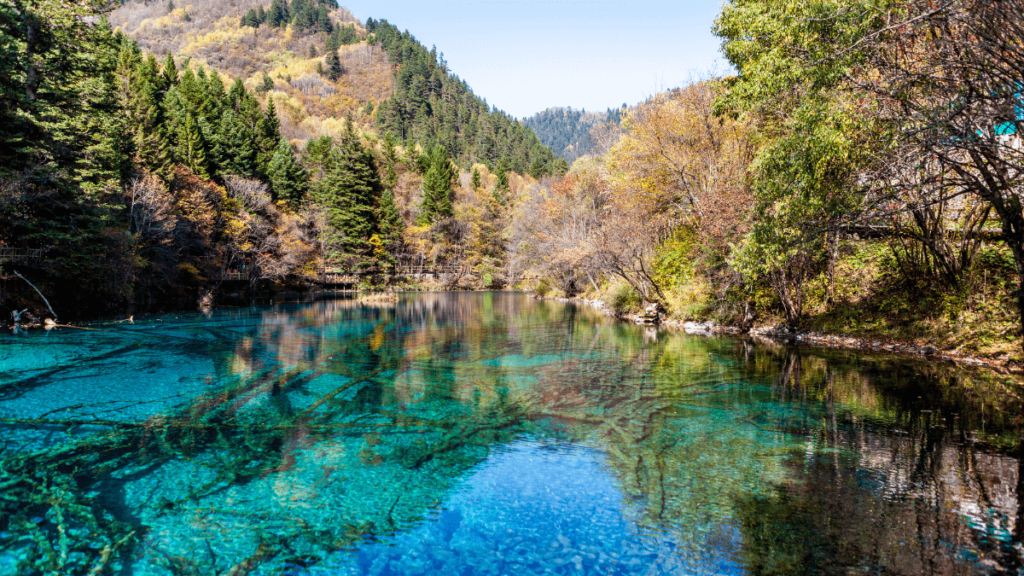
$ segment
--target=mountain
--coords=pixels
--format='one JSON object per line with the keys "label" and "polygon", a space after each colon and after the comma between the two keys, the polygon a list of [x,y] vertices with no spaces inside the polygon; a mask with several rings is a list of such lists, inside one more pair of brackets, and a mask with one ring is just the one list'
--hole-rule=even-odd
{"label": "mountain", "polygon": [[567,167],[532,131],[507,114],[487,105],[486,101],[475,95],[465,81],[450,73],[443,58],[435,49],[429,51],[406,31],[401,32],[386,20],[377,21],[369,19],[366,26],[396,68],[396,89],[394,95],[379,106],[376,115],[376,123],[379,129],[402,140],[411,139],[444,146],[460,164],[467,165],[477,162],[493,167],[505,162],[510,170],[538,177],[566,171]]}
{"label": "mountain", "polygon": [[601,135],[592,133],[595,129],[602,131],[610,129],[617,132],[623,112],[628,108],[623,104],[621,108],[610,108],[604,112],[586,112],[586,110],[575,110],[570,107],[549,108],[521,121],[523,125],[533,130],[543,144],[551,148],[558,156],[570,162],[582,156],[599,151]]}
{"label": "mountain", "polygon": [[[568,167],[527,128],[472,93],[467,83],[448,72],[443,57],[383,20],[362,24],[333,0],[135,0],[102,14],[100,3],[0,3],[0,159],[0,248],[36,255],[17,266],[28,282],[0,271],[0,281],[13,279],[18,289],[0,292],[0,317],[38,305],[43,292],[65,319],[210,302],[228,286],[251,295],[308,286],[326,269],[373,274],[380,279],[400,265],[436,265],[476,271],[481,283],[494,286],[507,256],[502,231],[521,194]],[[56,315],[35,306],[32,313]]]}

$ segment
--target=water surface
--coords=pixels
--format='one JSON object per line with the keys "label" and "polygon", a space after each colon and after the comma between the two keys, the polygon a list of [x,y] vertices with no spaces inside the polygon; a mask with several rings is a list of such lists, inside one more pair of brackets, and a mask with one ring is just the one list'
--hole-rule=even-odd
{"label": "water surface", "polygon": [[618,323],[572,305],[534,301],[514,293],[408,294],[398,304],[368,305],[345,299],[149,318],[132,324],[98,324],[75,329],[0,335],[0,576],[46,574],[195,575],[416,574],[1022,574],[1021,386],[1008,377],[895,358],[794,348],[730,338],[692,337]]}

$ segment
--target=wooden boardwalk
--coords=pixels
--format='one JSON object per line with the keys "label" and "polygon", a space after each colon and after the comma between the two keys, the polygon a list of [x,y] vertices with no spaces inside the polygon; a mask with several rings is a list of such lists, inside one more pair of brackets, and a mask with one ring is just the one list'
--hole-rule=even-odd
{"label": "wooden boardwalk", "polygon": [[44,249],[30,249],[7,247],[0,247],[0,262],[29,262],[41,260],[43,255]]}

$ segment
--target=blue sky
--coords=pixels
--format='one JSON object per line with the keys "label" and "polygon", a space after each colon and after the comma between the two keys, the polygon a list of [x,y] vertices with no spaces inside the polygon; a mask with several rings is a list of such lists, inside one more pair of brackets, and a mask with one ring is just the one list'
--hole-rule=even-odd
{"label": "blue sky", "polygon": [[711,25],[721,6],[720,1],[630,1],[485,1],[339,0],[339,4],[349,9],[359,20],[385,18],[401,29],[407,29],[422,43],[443,52],[451,70],[469,83],[475,93],[515,117],[525,117],[551,106],[571,106],[576,109],[599,110],[637,102],[659,91],[684,84],[687,79],[713,71],[724,72],[729,69],[719,53],[719,40],[711,34]]}

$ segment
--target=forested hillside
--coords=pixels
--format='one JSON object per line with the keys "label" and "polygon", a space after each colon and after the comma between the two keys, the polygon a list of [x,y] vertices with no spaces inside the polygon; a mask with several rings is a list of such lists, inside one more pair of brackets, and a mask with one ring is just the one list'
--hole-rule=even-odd
{"label": "forested hillside", "polygon": [[726,78],[711,78],[658,95],[624,114],[621,139],[604,155],[579,162],[546,193],[526,197],[511,221],[512,261],[546,275],[536,288],[541,293],[590,294],[621,313],[656,304],[679,320],[714,321],[746,329],[758,324],[789,333],[810,331],[866,337],[879,347],[987,356],[1019,367],[1024,316],[1024,150],[1019,73],[1024,67],[1024,3],[960,0],[938,4],[914,1],[793,3],[780,0],[732,0],[725,5],[715,24],[726,57],[739,74]]}
{"label": "forested hillside", "polygon": [[331,0],[236,0],[187,3],[129,2],[104,15],[99,4],[3,4],[0,112],[5,128],[0,140],[0,249],[42,255],[28,260],[0,262],[0,308],[50,315],[49,304],[66,319],[189,304],[209,305],[225,290],[255,297],[270,288],[302,288],[315,283],[324,271],[371,272],[383,279],[401,263],[453,266],[477,273],[463,280],[495,282],[505,262],[503,225],[520,192],[543,176],[567,168],[531,132],[474,96],[465,83],[448,74],[442,59],[385,22],[370,21],[370,33]]}
{"label": "forested hillside", "polygon": [[485,101],[473,94],[466,82],[451,74],[444,59],[434,50],[428,51],[407,32],[401,32],[386,20],[376,21],[369,19],[366,27],[380,43],[389,59],[397,67],[395,95],[380,104],[376,114],[377,127],[401,140],[415,140],[443,146],[462,165],[480,162],[493,167],[504,161],[508,168],[522,174],[528,172],[536,178],[549,174],[564,173],[568,166],[564,161],[559,162],[551,150],[540,141],[534,133],[503,112],[488,107]]}
{"label": "forested hillside", "polygon": [[605,112],[588,112],[570,108],[550,108],[524,119],[521,123],[536,133],[541,142],[552,149],[559,156],[570,163],[587,154],[602,154],[606,152],[609,144],[618,132],[621,118],[627,107],[624,103],[621,109],[609,109]]}

